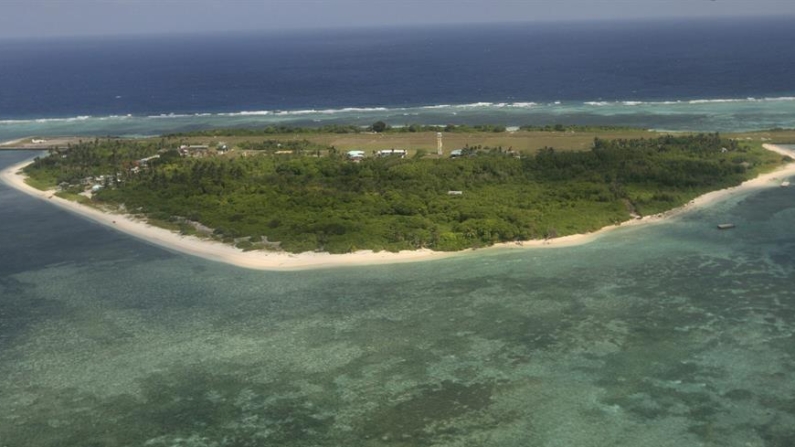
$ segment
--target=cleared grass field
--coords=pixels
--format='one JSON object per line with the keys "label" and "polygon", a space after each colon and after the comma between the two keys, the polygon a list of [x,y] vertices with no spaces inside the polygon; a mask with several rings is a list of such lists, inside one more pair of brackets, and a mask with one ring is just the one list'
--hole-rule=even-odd
{"label": "cleared grass field", "polygon": [[[595,137],[607,139],[624,138],[651,138],[658,134],[645,130],[629,130],[625,131],[563,132],[528,131],[503,132],[443,133],[444,152],[448,155],[451,150],[463,148],[467,146],[500,147],[528,153],[533,153],[544,147],[554,147],[561,150],[586,150],[590,148]],[[407,149],[411,155],[420,150],[430,154],[435,153],[437,141],[435,132],[419,132],[415,133],[371,133],[349,134],[277,134],[253,137],[219,137],[212,140],[206,137],[173,138],[174,144],[208,144],[221,141],[233,148],[244,142],[254,142],[266,140],[288,141],[293,140],[306,140],[327,146],[332,146],[341,151],[358,149],[368,152],[385,149]]]}
{"label": "cleared grass field", "polygon": [[[451,150],[463,148],[467,146],[500,147],[531,154],[545,147],[553,147],[558,150],[589,150],[595,137],[609,140],[616,139],[654,138],[664,133],[638,129],[634,130],[577,131],[555,132],[544,131],[486,132],[458,133],[459,132],[443,133],[444,154],[448,154]],[[265,136],[223,137],[212,139],[205,137],[193,137],[168,139],[181,144],[209,144],[222,141],[232,148],[244,142],[256,142],[266,140],[288,141],[293,140],[306,140],[327,146],[332,146],[341,151],[358,149],[368,152],[386,149],[407,149],[412,156],[418,149],[433,155],[436,151],[436,132],[418,132],[409,133],[313,134],[274,134]],[[780,131],[765,131],[725,134],[726,137],[747,141],[778,143],[782,144],[795,143],[795,130],[782,130]]]}

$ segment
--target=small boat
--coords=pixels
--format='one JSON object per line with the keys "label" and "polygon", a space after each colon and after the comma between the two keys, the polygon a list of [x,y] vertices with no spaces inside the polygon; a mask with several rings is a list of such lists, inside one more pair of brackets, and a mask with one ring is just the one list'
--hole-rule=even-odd
{"label": "small boat", "polygon": [[722,230],[735,228],[735,224],[729,223],[726,223],[722,224],[718,224],[717,227],[718,229]]}
{"label": "small boat", "polygon": [[782,187],[786,187],[790,185],[790,182],[788,181],[783,181],[780,186]]}

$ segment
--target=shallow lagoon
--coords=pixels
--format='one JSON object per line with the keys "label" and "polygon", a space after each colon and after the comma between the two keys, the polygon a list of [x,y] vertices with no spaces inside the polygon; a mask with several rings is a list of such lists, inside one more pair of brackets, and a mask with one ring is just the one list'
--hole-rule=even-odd
{"label": "shallow lagoon", "polygon": [[[284,273],[250,271],[166,251],[87,221],[0,185],[0,445],[52,446],[125,445],[176,446],[312,445],[415,446],[788,446],[795,437],[795,381],[792,376],[795,347],[795,257],[795,188],[777,188],[738,197],[660,225],[618,230],[584,246],[546,250],[481,251],[436,262]],[[0,167],[27,157],[28,153],[0,153]],[[735,222],[735,230],[716,231],[720,222]]]}

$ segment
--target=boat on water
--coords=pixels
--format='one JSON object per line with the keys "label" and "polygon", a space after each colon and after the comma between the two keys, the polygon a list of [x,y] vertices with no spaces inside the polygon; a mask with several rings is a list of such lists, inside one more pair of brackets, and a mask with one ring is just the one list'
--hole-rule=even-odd
{"label": "boat on water", "polygon": [[717,227],[720,230],[730,229],[735,228],[735,224],[731,223],[726,223],[722,224],[718,224]]}
{"label": "boat on water", "polygon": [[790,182],[788,181],[783,181],[780,186],[782,187],[786,187],[790,185]]}

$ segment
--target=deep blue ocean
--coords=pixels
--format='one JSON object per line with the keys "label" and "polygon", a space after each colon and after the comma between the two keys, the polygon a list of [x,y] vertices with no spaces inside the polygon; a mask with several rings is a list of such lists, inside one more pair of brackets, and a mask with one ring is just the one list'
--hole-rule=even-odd
{"label": "deep blue ocean", "polygon": [[247,34],[21,40],[0,41],[0,139],[52,134],[146,134],[218,126],[343,123],[368,124],[382,118],[392,125],[490,122],[514,126],[529,124],[615,124],[675,130],[732,130],[795,126],[795,46],[795,29],[787,19],[723,20],[486,25]]}
{"label": "deep blue ocean", "polygon": [[[795,443],[795,187],[780,187],[783,177],[763,188],[738,192],[711,206],[692,209],[656,225],[621,227],[582,246],[476,250],[436,261],[290,272],[253,271],[174,252],[95,223],[0,183],[0,447],[268,447],[347,446],[380,447],[792,447]],[[788,21],[761,21],[610,23],[370,30],[279,34],[15,41],[0,41],[0,141],[36,135],[144,135],[217,126],[386,122],[390,123],[617,124],[676,130],[726,130],[795,127],[795,29]],[[0,150],[0,170],[43,153]],[[733,230],[717,231],[716,223],[736,223]]]}

